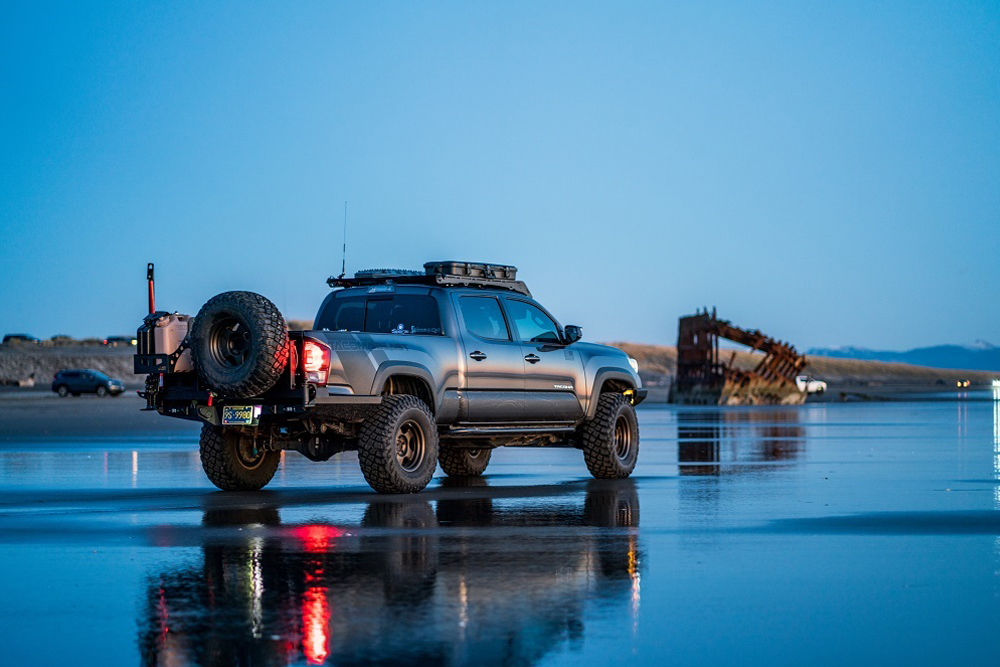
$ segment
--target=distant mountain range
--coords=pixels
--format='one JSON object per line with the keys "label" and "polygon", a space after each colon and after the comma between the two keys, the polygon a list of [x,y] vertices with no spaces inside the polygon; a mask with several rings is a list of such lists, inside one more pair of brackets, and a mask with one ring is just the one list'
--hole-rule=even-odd
{"label": "distant mountain range", "polygon": [[971,345],[946,345],[918,348],[903,352],[876,350],[858,347],[824,348],[814,348],[807,350],[806,355],[890,362],[897,362],[937,368],[991,371],[1000,371],[1000,348],[982,340],[977,340]]}

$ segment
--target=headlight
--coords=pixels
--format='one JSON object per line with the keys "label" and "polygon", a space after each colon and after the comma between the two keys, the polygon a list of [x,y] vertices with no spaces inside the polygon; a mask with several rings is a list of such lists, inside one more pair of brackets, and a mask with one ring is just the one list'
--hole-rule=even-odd
{"label": "headlight", "polygon": [[638,373],[639,372],[639,368],[637,360],[633,358],[629,357],[628,360],[630,365],[634,372]]}

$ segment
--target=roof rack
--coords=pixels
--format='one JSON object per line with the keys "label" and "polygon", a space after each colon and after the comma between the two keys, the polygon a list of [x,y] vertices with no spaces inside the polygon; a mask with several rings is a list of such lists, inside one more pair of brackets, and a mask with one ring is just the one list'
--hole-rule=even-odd
{"label": "roof rack", "polygon": [[513,266],[496,264],[452,261],[434,261],[424,264],[424,272],[401,269],[370,269],[356,272],[354,278],[330,277],[327,281],[329,286],[342,288],[386,284],[417,284],[441,286],[493,288],[506,289],[531,297],[530,292],[524,282],[515,279],[517,268]]}

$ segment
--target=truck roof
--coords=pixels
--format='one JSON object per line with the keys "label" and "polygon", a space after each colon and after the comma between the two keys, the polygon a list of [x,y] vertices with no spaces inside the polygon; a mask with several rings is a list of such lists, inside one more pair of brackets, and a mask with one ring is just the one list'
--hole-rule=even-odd
{"label": "truck roof", "polygon": [[531,297],[530,292],[523,281],[516,280],[516,266],[473,262],[445,261],[434,261],[425,263],[423,272],[411,270],[391,269],[371,269],[356,272],[353,278],[331,276],[327,281],[329,286],[344,288],[385,285],[422,285],[438,287],[471,287],[500,289],[513,291]]}

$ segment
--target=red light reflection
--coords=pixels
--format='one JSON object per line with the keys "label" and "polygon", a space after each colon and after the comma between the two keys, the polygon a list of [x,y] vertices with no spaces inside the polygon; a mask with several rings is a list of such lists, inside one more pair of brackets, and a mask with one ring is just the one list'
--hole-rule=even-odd
{"label": "red light reflection", "polygon": [[301,541],[305,550],[314,553],[323,552],[329,547],[330,543],[342,535],[343,531],[340,529],[332,526],[316,524],[298,527],[293,530],[293,535]]}
{"label": "red light reflection", "polygon": [[[307,662],[315,665],[322,664],[329,655],[329,628],[331,615],[326,586],[322,585],[324,571],[322,558],[316,555],[305,572],[306,587],[302,599],[302,646]],[[292,534],[301,541],[304,549],[311,554],[321,554],[328,550],[332,542],[344,533],[341,529],[326,525],[314,524],[294,528]]]}
{"label": "red light reflection", "polygon": [[330,612],[329,605],[326,595],[326,588],[322,586],[311,586],[305,590],[302,605],[303,629],[303,651],[309,664],[323,664],[329,653],[329,632]]}

